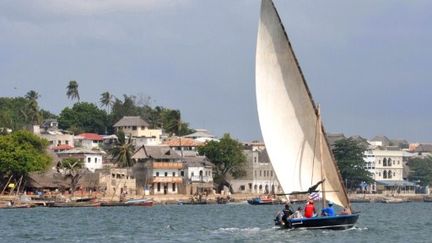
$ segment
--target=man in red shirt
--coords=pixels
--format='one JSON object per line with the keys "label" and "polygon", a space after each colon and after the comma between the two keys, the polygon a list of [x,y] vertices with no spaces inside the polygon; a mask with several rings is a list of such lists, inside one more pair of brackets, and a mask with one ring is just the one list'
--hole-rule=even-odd
{"label": "man in red shirt", "polygon": [[305,210],[305,215],[304,213],[305,218],[309,218],[313,217],[316,212],[313,202],[313,200],[309,200],[304,210]]}

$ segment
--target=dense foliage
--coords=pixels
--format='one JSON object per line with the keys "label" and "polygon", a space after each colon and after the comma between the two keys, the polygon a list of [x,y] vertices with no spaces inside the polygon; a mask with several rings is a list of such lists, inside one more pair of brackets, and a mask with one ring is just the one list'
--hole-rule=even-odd
{"label": "dense foliage", "polygon": [[180,111],[167,108],[161,106],[157,106],[153,108],[147,104],[139,105],[137,104],[135,96],[130,96],[124,95],[122,100],[116,98],[112,104],[111,119],[113,124],[119,120],[124,116],[140,116],[148,122],[151,128],[163,128],[164,131],[169,134],[183,135],[188,134],[193,132],[193,130],[189,129],[188,124],[182,121]]}
{"label": "dense foliage", "polygon": [[29,172],[45,170],[51,163],[51,157],[47,154],[46,150],[48,142],[29,132],[21,130],[7,135],[0,136],[0,179],[3,183],[5,179],[11,176],[15,178],[23,177],[27,176]]}
{"label": "dense foliage", "polygon": [[83,102],[73,104],[75,105],[71,108],[67,107],[60,113],[58,120],[60,129],[70,130],[75,133],[90,132],[101,134],[106,134],[107,130],[110,125],[106,111],[100,109],[95,105],[91,103]]}
{"label": "dense foliage", "polygon": [[223,188],[225,186],[229,187],[231,192],[232,192],[231,186],[227,179],[229,175],[237,178],[245,175],[246,158],[243,152],[243,145],[239,142],[231,138],[229,134],[224,134],[223,138],[218,141],[210,141],[205,145],[199,148],[199,154],[204,155],[215,165],[214,171],[215,173],[214,177],[214,181],[218,184],[218,191],[220,192]]}
{"label": "dense foliage", "polygon": [[368,183],[372,183],[373,181],[371,173],[365,168],[365,162],[363,158],[366,148],[357,141],[351,138],[343,139],[336,141],[333,149],[333,153],[340,171],[342,177],[348,189],[354,189],[358,187],[360,183],[364,182]]}
{"label": "dense foliage", "polygon": [[419,184],[423,186],[427,186],[432,184],[432,156],[428,156],[424,158],[415,158],[409,161],[408,165],[410,169],[409,179],[413,181],[418,181]]}

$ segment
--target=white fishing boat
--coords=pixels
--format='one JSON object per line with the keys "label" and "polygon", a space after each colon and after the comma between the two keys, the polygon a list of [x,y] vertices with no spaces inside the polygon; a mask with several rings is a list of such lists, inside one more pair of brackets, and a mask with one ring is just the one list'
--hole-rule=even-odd
{"label": "white fishing boat", "polygon": [[323,204],[328,200],[345,209],[344,214],[330,217],[317,217],[297,219],[291,219],[281,226],[285,228],[319,228],[342,229],[353,227],[360,214],[352,213],[351,204],[348,197],[335,161],[325,136],[325,132],[321,120],[318,106],[314,103],[313,99],[280,18],[274,5],[271,0],[262,0],[261,11],[258,32],[256,54],[256,92],[259,120],[263,137],[269,156],[277,177],[285,195],[298,194],[316,192],[322,192]]}

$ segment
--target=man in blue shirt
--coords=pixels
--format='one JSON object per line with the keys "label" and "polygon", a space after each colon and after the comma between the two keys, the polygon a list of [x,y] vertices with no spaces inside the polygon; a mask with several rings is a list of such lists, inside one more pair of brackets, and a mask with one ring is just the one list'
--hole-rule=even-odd
{"label": "man in blue shirt", "polygon": [[322,216],[336,216],[333,206],[333,203],[329,201],[328,203],[328,207],[327,207],[323,209],[322,210]]}

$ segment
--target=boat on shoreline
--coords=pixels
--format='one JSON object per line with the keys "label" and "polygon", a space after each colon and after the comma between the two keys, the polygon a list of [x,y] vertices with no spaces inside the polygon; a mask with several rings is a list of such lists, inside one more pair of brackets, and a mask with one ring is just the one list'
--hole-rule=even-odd
{"label": "boat on shoreline", "polygon": [[289,199],[289,195],[303,195],[317,193],[322,195],[322,208],[324,208],[327,200],[343,208],[344,215],[328,216],[282,220],[275,220],[276,225],[284,229],[302,228],[309,229],[344,229],[353,227],[359,217],[359,213],[353,213],[350,202],[335,160],[325,135],[325,131],[321,118],[319,106],[315,104],[284,27],[272,0],[262,0],[257,40],[256,57],[256,96],[260,127],[269,157],[284,194],[279,194]]}
{"label": "boat on shoreline", "polygon": [[257,197],[247,200],[247,202],[251,205],[269,205],[280,204],[284,203],[282,201],[271,197],[265,196],[263,197]]}

